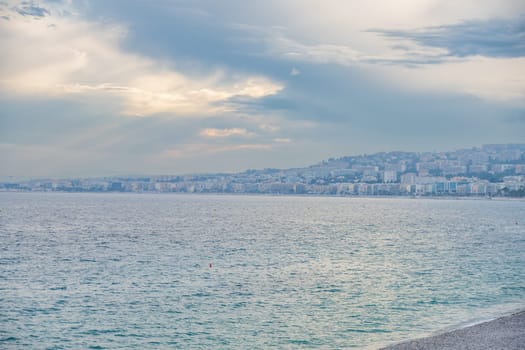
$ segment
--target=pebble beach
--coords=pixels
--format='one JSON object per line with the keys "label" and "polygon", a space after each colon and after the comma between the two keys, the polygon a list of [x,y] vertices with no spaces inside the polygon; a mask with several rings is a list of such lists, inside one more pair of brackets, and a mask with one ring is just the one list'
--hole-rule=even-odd
{"label": "pebble beach", "polygon": [[499,349],[512,350],[525,349],[525,311],[521,311],[508,316],[503,317],[487,322],[433,336],[392,345],[381,350],[434,350],[440,349],[457,350],[477,349],[478,350]]}

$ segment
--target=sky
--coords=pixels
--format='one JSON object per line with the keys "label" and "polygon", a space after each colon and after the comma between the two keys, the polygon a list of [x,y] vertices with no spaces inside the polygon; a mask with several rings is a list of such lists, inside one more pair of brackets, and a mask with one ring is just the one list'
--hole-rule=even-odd
{"label": "sky", "polygon": [[220,1],[180,0],[66,0],[24,1],[0,0],[0,176],[29,177],[72,177],[219,172],[234,172],[249,169],[303,167],[328,158],[384,151],[444,151],[490,143],[525,143],[525,1],[519,0],[380,0],[266,1],[224,0]]}

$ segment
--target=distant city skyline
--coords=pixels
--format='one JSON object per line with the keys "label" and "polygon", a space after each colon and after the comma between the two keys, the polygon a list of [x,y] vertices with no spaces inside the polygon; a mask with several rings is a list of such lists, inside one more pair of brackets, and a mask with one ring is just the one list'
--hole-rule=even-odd
{"label": "distant city skyline", "polygon": [[[94,175],[87,174],[76,176],[35,176],[25,175],[21,176],[11,175],[0,175],[0,182],[4,181],[15,180],[44,179],[66,179],[97,178],[139,177],[182,176],[206,175],[217,174],[233,175],[253,171],[277,170],[282,171],[297,169],[310,168],[325,165],[331,162],[337,162],[342,159],[374,158],[377,156],[395,154],[406,154],[419,155],[423,156],[427,154],[432,155],[449,155],[458,152],[473,153],[484,152],[485,149],[493,147],[497,148],[501,147],[510,148],[516,147],[519,151],[518,157],[510,162],[514,164],[519,164],[519,160],[525,157],[525,143],[512,143],[474,145],[470,147],[445,150],[417,150],[413,151],[407,150],[385,150],[377,152],[356,154],[347,154],[339,156],[332,156],[316,160],[303,166],[293,166],[289,164],[282,167],[262,166],[250,168],[246,168],[236,171],[214,171],[170,173],[148,173],[144,172],[140,173],[113,173]],[[496,159],[490,159],[487,152],[487,160],[482,164],[499,163]],[[508,159],[502,162],[507,163]]]}
{"label": "distant city skyline", "polygon": [[448,151],[485,144],[525,143],[525,51],[522,42],[525,31],[525,3],[511,0],[446,2],[435,0],[375,1],[277,1],[251,2],[237,1],[153,1],[51,0],[31,1],[5,0],[0,3],[0,177],[70,177],[237,172],[249,169],[305,167],[327,158],[399,150],[411,152]]}
{"label": "distant city skyline", "polygon": [[412,196],[430,196],[525,197],[525,143],[523,144],[492,144],[447,152],[383,152],[365,155],[358,155],[327,159],[307,167],[282,169],[249,169],[243,172],[233,173],[185,174],[161,174],[146,176],[115,176],[83,178],[38,178],[26,180],[0,179],[0,191],[73,192],[120,192],[151,193],[216,193],[302,195],[372,196],[379,195]]}

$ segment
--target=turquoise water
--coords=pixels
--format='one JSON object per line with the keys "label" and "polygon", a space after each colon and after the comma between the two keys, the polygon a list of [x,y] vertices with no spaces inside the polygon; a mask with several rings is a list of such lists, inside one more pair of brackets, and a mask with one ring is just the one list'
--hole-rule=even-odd
{"label": "turquoise water", "polygon": [[280,197],[119,194],[0,193],[0,348],[70,349],[74,348],[111,349],[309,349],[374,348],[525,306],[525,201],[510,201]]}

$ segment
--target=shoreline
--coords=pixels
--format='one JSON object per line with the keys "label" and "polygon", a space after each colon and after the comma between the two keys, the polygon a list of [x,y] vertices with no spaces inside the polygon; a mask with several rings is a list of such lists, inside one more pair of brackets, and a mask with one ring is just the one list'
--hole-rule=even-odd
{"label": "shoreline", "polygon": [[525,348],[525,310],[521,310],[494,319],[473,324],[468,324],[464,327],[444,332],[439,334],[417,339],[394,344],[379,348],[379,350],[426,350],[449,349],[453,350],[470,349],[477,349],[481,350],[490,349],[501,349],[516,350]]}
{"label": "shoreline", "polygon": [[401,195],[345,195],[311,194],[289,194],[267,193],[239,193],[211,192],[207,193],[203,192],[190,193],[182,192],[146,192],[102,191],[98,192],[92,191],[9,191],[0,189],[0,193],[14,193],[35,194],[39,193],[46,194],[54,193],[59,194],[91,194],[95,195],[106,194],[120,194],[124,195],[128,194],[145,195],[172,195],[176,196],[180,195],[195,196],[233,196],[262,197],[285,197],[308,198],[332,198],[355,199],[387,199],[432,200],[441,200],[445,201],[449,200],[486,201],[525,201],[525,197],[519,197],[503,196],[499,197],[473,196],[423,196]]}

